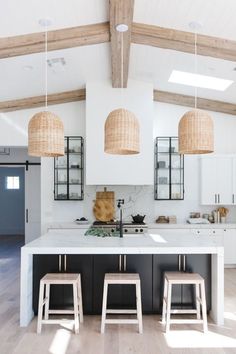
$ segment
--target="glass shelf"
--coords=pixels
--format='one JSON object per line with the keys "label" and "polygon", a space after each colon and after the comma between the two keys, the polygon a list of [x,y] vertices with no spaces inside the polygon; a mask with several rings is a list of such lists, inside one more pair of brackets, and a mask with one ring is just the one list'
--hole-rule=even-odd
{"label": "glass shelf", "polygon": [[178,137],[157,137],[155,145],[155,177],[154,188],[155,200],[184,200],[184,156],[178,153]]}
{"label": "glass shelf", "polygon": [[[54,200],[83,200],[84,197],[83,192],[84,179],[83,178],[83,137],[65,137],[65,156],[54,158]],[[73,164],[76,167],[72,167]]]}

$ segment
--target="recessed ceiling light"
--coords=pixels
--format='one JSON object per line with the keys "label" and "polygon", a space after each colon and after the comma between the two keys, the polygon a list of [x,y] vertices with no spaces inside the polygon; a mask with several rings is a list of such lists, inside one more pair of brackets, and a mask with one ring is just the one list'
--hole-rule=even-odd
{"label": "recessed ceiling light", "polygon": [[64,58],[62,57],[58,58],[54,58],[50,59],[47,60],[48,65],[52,70],[55,73],[57,73],[65,71],[65,67],[66,63]]}
{"label": "recessed ceiling light", "polygon": [[116,26],[116,30],[119,32],[124,32],[128,31],[128,27],[129,29],[128,25],[121,23],[123,24],[119,24]]}
{"label": "recessed ceiling light", "polygon": [[40,18],[38,22],[40,26],[44,27],[48,27],[52,25],[53,24],[53,20],[50,18]]}
{"label": "recessed ceiling light", "polygon": [[181,71],[173,70],[168,81],[174,83],[197,87],[205,88],[215,90],[224,91],[234,82],[231,80],[227,80],[211,76],[209,76],[197,74],[186,72]]}

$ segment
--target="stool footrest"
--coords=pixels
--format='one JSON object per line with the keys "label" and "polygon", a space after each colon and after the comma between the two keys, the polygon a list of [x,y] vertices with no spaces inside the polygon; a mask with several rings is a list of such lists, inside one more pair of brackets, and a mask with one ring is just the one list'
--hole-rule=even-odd
{"label": "stool footrest", "polygon": [[59,310],[48,310],[48,314],[69,314],[74,315],[74,310],[63,310],[57,309]]}
{"label": "stool footrest", "polygon": [[195,309],[171,309],[170,313],[173,314],[196,314],[197,312],[197,310]]}
{"label": "stool footrest", "polygon": [[123,309],[107,309],[106,312],[106,314],[137,314],[137,310]]}

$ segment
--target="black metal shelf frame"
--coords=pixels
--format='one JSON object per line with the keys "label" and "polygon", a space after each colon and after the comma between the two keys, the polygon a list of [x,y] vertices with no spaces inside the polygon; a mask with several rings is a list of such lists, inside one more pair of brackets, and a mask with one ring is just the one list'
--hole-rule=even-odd
{"label": "black metal shelf frame", "polygon": [[[83,137],[79,136],[65,136],[65,157],[60,157],[54,158],[54,200],[61,201],[76,201],[84,199],[84,142]],[[78,171],[80,174],[79,183],[70,182],[70,175],[71,171]],[[80,157],[80,167],[71,167],[70,158],[71,155]],[[58,182],[58,173],[61,169],[66,171],[66,178],[65,182]],[[78,145],[80,149],[80,152],[74,152],[70,151],[70,145],[72,141],[77,141]],[[78,186],[78,197],[70,196],[70,186]],[[58,192],[58,188],[66,185],[66,190],[63,196],[59,197],[60,193]],[[59,159],[65,159],[66,155],[66,167],[59,167],[58,165]]]}
{"label": "black metal shelf frame", "polygon": [[[179,154],[178,152],[173,149],[178,141],[178,137],[156,137],[155,142],[155,164],[154,168],[155,172],[154,181],[154,200],[184,200],[184,156]],[[164,155],[168,156],[168,167],[159,167],[158,165],[160,161],[160,156]],[[159,190],[158,186],[166,186],[168,189],[168,197],[164,198],[159,195]],[[167,175],[166,176],[168,183],[159,183],[159,171],[166,171]],[[178,198],[174,197],[172,193],[173,193],[173,186],[180,186],[179,191],[180,197]],[[179,157],[179,167],[172,167],[172,156],[176,157],[180,156]],[[177,171],[181,172],[180,173],[180,182],[174,182],[172,174]],[[162,142],[168,143],[167,147],[168,151],[159,151],[160,143],[164,143]]]}

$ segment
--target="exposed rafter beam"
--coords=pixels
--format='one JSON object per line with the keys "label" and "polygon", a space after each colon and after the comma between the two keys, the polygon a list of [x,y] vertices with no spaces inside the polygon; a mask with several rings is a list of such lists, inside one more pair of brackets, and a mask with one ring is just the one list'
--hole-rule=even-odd
{"label": "exposed rafter beam", "polygon": [[[104,43],[110,41],[109,22],[101,23],[89,25],[75,27],[56,30],[48,31],[48,50],[50,51],[63,49],[80,46]],[[4,38],[0,38],[0,59],[41,52],[45,50],[45,35],[44,31],[39,33],[34,33]]]}
{"label": "exposed rafter beam", "polygon": [[[128,76],[129,68],[130,48],[131,40],[131,29],[133,18],[134,4],[134,0],[110,0],[110,23],[111,45],[111,51],[112,73],[112,87],[117,88],[123,87],[127,87]],[[116,30],[116,26],[120,24],[124,24],[128,26],[128,31],[120,33]],[[122,77],[122,71],[123,73],[123,80]]]}
{"label": "exposed rafter beam", "polygon": [[[154,90],[154,101],[158,101],[160,102],[178,105],[190,107],[194,107],[194,102],[195,100],[193,96],[191,96],[162,91]],[[200,109],[218,112],[224,113],[232,115],[236,115],[236,104],[220,101],[202,98],[199,97],[197,100],[197,107]]]}
{"label": "exposed rafter beam", "polygon": [[[43,94],[42,96],[38,96],[20,99],[12,100],[1,102],[0,103],[0,112],[9,112],[18,110],[29,109],[39,107],[43,107],[45,104],[45,97]],[[71,102],[85,100],[86,98],[86,94],[85,89],[80,89],[78,90],[77,90],[65,92],[53,94],[49,94],[48,97],[48,105],[53,105]]]}
{"label": "exposed rafter beam", "polygon": [[[7,112],[38,107],[43,107],[45,103],[45,96],[36,96],[27,98],[8,101],[0,102],[0,112]],[[153,97],[154,101],[184,106],[190,107],[194,107],[194,97],[186,95],[178,94],[164,91],[154,90]],[[212,111],[224,113],[232,115],[236,115],[236,104],[226,102],[207,99],[201,98],[197,98],[197,104],[198,108],[207,110]],[[52,105],[85,100],[86,98],[86,92],[84,88],[77,90],[53,94],[48,94],[48,105]]]}
{"label": "exposed rafter beam", "polygon": [[[132,28],[132,37],[131,39],[132,43],[140,44],[162,48],[174,50],[182,52],[194,53],[194,34],[190,32],[186,32],[173,29],[166,28],[150,25],[137,23],[133,23]],[[197,50],[199,55],[207,56],[231,61],[236,61],[236,41],[215,37],[198,34],[197,39]]]}
{"label": "exposed rafter beam", "polygon": [[[131,43],[140,44],[173,50],[190,53],[194,53],[194,33],[187,32],[145,24],[133,23],[131,29],[131,23],[129,23],[131,30]],[[48,51],[63,49],[80,46],[110,42],[110,36],[109,23],[107,22],[56,30],[48,32]],[[41,52],[45,49],[44,43],[45,39],[45,33],[41,32],[3,38],[0,38],[0,59]],[[203,35],[198,34],[198,54],[211,57],[232,61],[236,61],[236,41],[220,38]],[[131,0],[109,0],[115,2],[124,3],[130,13],[131,18],[131,12],[129,9]],[[127,19],[128,12],[125,12],[125,17],[121,17],[124,23]],[[119,18],[112,15],[116,21]],[[124,53],[129,53],[125,47]],[[129,32],[123,36],[129,36]],[[124,58],[126,62],[128,57]]]}

